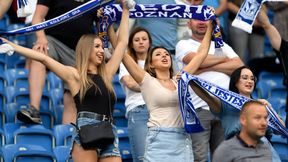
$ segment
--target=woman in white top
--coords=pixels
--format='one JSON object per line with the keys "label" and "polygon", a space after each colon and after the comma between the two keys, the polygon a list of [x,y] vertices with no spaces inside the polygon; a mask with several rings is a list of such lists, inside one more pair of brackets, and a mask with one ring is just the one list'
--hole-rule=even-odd
{"label": "woman in white top", "polygon": [[[189,134],[185,132],[179,106],[178,94],[176,81],[172,80],[173,72],[171,55],[168,50],[163,47],[156,47],[150,50],[145,63],[145,70],[139,67],[128,54],[124,55],[123,62],[130,74],[140,86],[141,92],[149,112],[148,129],[148,134],[147,132],[144,161],[166,162],[169,161],[179,161],[183,162],[194,161],[191,140]],[[207,55],[210,45],[212,29],[212,23],[210,22],[207,26],[207,31],[200,47],[197,52],[198,53],[183,70],[192,74],[195,73]]]}
{"label": "woman in white top", "polygon": [[[120,64],[119,77],[121,83],[125,91],[126,96],[125,101],[126,112],[126,116],[128,119],[128,133],[132,156],[133,158],[133,162],[141,162],[143,161],[145,145],[145,141],[147,133],[147,129],[148,113],[147,107],[142,97],[139,85],[137,83],[131,76],[123,64]],[[149,32],[145,28],[139,27],[135,27],[130,34],[128,44],[128,53],[139,66],[144,69],[145,60],[148,52],[152,44],[152,39]]]}

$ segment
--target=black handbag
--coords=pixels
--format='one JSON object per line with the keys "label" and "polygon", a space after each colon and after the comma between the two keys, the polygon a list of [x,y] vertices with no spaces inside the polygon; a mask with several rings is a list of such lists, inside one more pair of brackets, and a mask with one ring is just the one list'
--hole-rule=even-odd
{"label": "black handbag", "polygon": [[108,91],[109,106],[111,119],[108,121],[102,121],[98,123],[86,125],[81,126],[78,130],[79,135],[80,139],[81,145],[84,149],[95,148],[103,149],[114,142],[115,136],[113,132],[112,124],[111,124],[113,121],[111,105],[110,100],[110,94]]}
{"label": "black handbag", "polygon": [[113,143],[115,138],[113,131],[113,129],[111,123],[108,121],[103,121],[101,122],[89,125],[85,125],[80,127],[79,133],[81,144],[81,146],[85,149],[93,148],[97,148],[102,149],[109,145]]}

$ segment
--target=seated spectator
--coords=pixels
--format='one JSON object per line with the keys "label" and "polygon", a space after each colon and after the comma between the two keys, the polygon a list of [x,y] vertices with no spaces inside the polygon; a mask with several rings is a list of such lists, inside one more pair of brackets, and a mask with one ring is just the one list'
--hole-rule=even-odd
{"label": "seated spectator", "polygon": [[272,154],[269,143],[262,140],[262,137],[264,137],[267,127],[268,123],[268,113],[265,107],[265,105],[258,101],[247,101],[243,106],[240,112],[240,117],[241,129],[240,133],[228,140],[223,142],[216,150],[213,157],[213,162],[241,162],[245,161],[262,162],[267,162],[272,161]]}

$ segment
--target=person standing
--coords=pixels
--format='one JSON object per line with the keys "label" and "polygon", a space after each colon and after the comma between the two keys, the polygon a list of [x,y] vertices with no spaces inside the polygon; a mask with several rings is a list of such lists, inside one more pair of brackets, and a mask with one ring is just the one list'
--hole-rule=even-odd
{"label": "person standing", "polygon": [[[119,79],[125,91],[126,96],[125,101],[126,112],[126,116],[128,119],[128,130],[129,140],[131,148],[132,158],[133,156],[133,162],[141,162],[144,160],[145,142],[146,137],[147,133],[147,124],[149,115],[148,114],[147,106],[141,94],[140,86],[136,82],[129,73],[123,64],[121,62],[119,73]],[[128,44],[128,53],[139,66],[144,69],[145,62],[148,52],[152,45],[152,39],[148,31],[141,27],[135,27],[130,34]]]}
{"label": "person standing", "polygon": [[[96,10],[92,10],[84,15],[75,19],[69,21],[48,29],[42,30],[36,32],[36,41],[33,49],[51,57],[56,60],[65,65],[71,66],[75,66],[75,50],[77,42],[83,34],[94,33],[94,28],[93,23],[98,21]],[[29,80],[30,102],[30,108],[18,111],[17,118],[21,121],[31,124],[41,124],[40,111],[39,113],[41,99],[46,76],[46,67],[41,63],[31,59],[30,66]],[[87,2],[74,0],[63,1],[61,0],[38,0],[35,13],[32,21],[32,25],[51,19],[71,10]],[[76,116],[76,108],[71,94],[68,89],[68,85],[64,85],[65,90],[64,95],[64,110],[62,123],[65,124],[75,122]]]}
{"label": "person standing", "polygon": [[[210,112],[209,107],[206,102],[205,102],[190,89],[192,102],[195,108],[201,123],[204,127],[205,131],[198,133],[191,133],[193,150],[195,162],[203,162],[208,161],[208,148],[210,148],[210,155],[212,156],[214,151],[219,144],[224,140],[223,128],[222,128],[220,120],[216,117]],[[203,62],[200,66],[196,73],[200,78],[211,82],[218,85],[223,88],[228,89],[230,77],[229,77],[232,72],[237,68],[243,65],[242,61],[230,46],[225,43],[224,42],[224,46],[218,49],[215,49],[215,42],[212,41],[210,47],[207,58]],[[207,22],[198,20],[193,20],[193,19],[189,21],[188,25],[192,32],[192,37],[187,40],[183,40],[179,41],[176,47],[176,58],[180,69],[185,65],[192,59],[197,56],[197,51],[202,41],[207,30]]]}
{"label": "person standing", "polygon": [[[280,62],[284,73],[284,82],[283,80],[284,85],[288,86],[288,41],[281,38],[281,36],[277,29],[270,23],[269,19],[266,14],[262,9],[259,13],[258,18],[260,24],[261,24],[265,31],[270,41],[272,46],[276,52],[276,55]],[[285,124],[288,125],[288,102],[286,102],[287,106],[286,107],[286,112],[287,112]],[[287,97],[286,101],[288,101],[288,94]]]}
{"label": "person standing", "polygon": [[[148,128],[148,131],[146,139],[144,159],[145,162],[184,161],[194,161],[191,143],[192,143],[190,136],[184,129],[184,124],[180,112],[177,85],[176,81],[172,79],[173,73],[172,56],[166,48],[157,46],[151,49],[145,61],[145,71],[137,65],[130,56],[126,54],[123,59],[123,63],[126,67],[130,74],[140,86],[142,95],[149,112],[149,119],[147,124]],[[207,55],[211,39],[212,27],[211,21],[207,21],[207,32],[204,37],[201,45],[198,50],[198,54],[182,69],[192,74],[195,73],[198,68]]]}

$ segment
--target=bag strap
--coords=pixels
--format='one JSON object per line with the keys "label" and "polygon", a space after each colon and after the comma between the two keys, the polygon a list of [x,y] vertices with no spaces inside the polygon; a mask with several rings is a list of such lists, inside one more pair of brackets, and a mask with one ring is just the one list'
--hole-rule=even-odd
{"label": "bag strap", "polygon": [[111,99],[109,90],[107,90],[108,94],[108,100],[110,115],[111,121],[109,122],[113,123],[114,121],[112,112]]}

